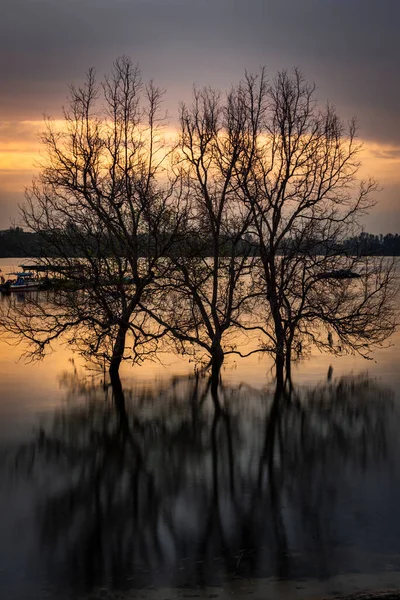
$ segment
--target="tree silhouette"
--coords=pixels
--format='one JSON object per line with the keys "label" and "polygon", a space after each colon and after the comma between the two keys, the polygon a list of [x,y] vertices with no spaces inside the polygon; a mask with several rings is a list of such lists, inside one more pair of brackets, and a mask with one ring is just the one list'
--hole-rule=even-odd
{"label": "tree silhouette", "polygon": [[250,170],[247,162],[237,171],[238,183],[252,212],[252,228],[259,247],[260,266],[255,283],[265,301],[265,325],[266,347],[275,357],[278,378],[283,381],[285,367],[289,381],[291,360],[301,357],[311,345],[333,353],[356,352],[365,356],[389,337],[397,325],[395,261],[373,259],[344,251],[346,240],[361,230],[360,219],[372,205],[371,195],[377,188],[372,179],[356,186],[361,146],[357,141],[355,120],[344,126],[331,104],[320,108],[315,101],[315,87],[306,82],[298,69],[292,74],[283,71],[269,84],[263,69],[258,76],[247,75],[239,87],[243,109],[247,113],[249,135],[246,141],[246,161],[251,157]]}
{"label": "tree silhouette", "polygon": [[[114,372],[118,371],[121,360],[127,357],[136,359],[153,348],[144,345],[150,331],[142,305],[146,305],[155,277],[165,277],[163,257],[171,246],[184,213],[179,175],[173,176],[165,169],[170,149],[166,145],[164,132],[165,120],[162,110],[163,92],[152,83],[143,85],[139,69],[127,58],[122,57],[116,61],[111,75],[97,85],[94,70],[89,70],[84,87],[70,87],[70,94],[61,129],[48,118],[46,131],[42,136],[46,157],[39,176],[27,194],[27,201],[22,213],[25,226],[38,234],[42,242],[40,265],[69,280],[44,301],[27,295],[25,304],[13,305],[3,320],[9,330],[29,342],[31,355],[41,358],[55,339],[61,338],[86,356],[107,361]],[[130,351],[126,352],[128,335]]]}
{"label": "tree silhouette", "polygon": [[[157,350],[160,338],[169,339],[180,352],[208,358],[217,373],[226,353],[270,352],[275,360],[278,383],[291,382],[291,363],[316,348],[336,354],[357,353],[368,358],[374,348],[383,344],[398,326],[396,260],[367,255],[354,248],[354,241],[369,242],[361,233],[360,219],[371,206],[376,184],[371,180],[357,184],[360,149],[354,120],[345,126],[331,105],[321,108],[315,101],[315,87],[306,82],[300,71],[282,72],[269,84],[263,69],[258,75],[248,75],[223,98],[215,89],[194,90],[193,105],[180,107],[180,141],[173,149],[165,146],[161,111],[162,92],[152,84],[143,87],[139,72],[127,58],[117,59],[113,74],[98,88],[92,70],[83,88],[71,88],[69,107],[64,113],[64,128],[58,132],[50,123],[43,140],[49,157],[29,195],[23,214],[26,225],[44,240],[42,263],[67,276],[69,282],[44,302],[31,296],[23,303],[14,303],[2,319],[3,326],[29,342],[31,355],[41,357],[54,339],[63,338],[84,355],[108,361],[115,375],[123,358],[141,360]],[[389,236],[385,241],[387,248],[394,247]],[[242,348],[249,337],[252,344],[248,349]],[[98,106],[101,91],[104,107]],[[236,334],[247,332],[247,339]]]}
{"label": "tree silhouette", "polygon": [[169,330],[179,351],[184,353],[195,354],[201,353],[210,358],[213,366],[218,370],[226,354],[237,351],[237,333],[250,295],[250,281],[254,260],[252,245],[245,240],[251,218],[251,212],[241,198],[234,172],[247,161],[243,151],[243,139],[247,135],[245,118],[240,118],[240,99],[235,88],[230,92],[225,103],[216,91],[207,88],[202,90],[194,90],[192,106],[180,106],[180,139],[178,157],[179,165],[182,170],[188,202],[186,229],[181,232],[183,249],[171,256],[171,266],[167,280],[160,283],[157,301],[158,308],[152,314],[157,321]]}

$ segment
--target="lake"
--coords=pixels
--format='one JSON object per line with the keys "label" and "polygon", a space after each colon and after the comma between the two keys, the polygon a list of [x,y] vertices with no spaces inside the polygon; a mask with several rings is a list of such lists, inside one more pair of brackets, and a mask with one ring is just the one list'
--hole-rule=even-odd
{"label": "lake", "polygon": [[[194,373],[193,364],[168,353],[139,367],[124,364],[121,375],[125,402],[116,408],[111,387],[103,383],[102,374],[86,368],[80,359],[61,345],[41,363],[28,364],[20,359],[21,347],[0,343],[0,597],[14,600],[91,598],[269,598],[321,598],[400,586],[400,333],[390,340],[391,345],[376,352],[371,362],[355,356],[334,357],[317,353],[294,367],[294,391],[284,402],[275,402],[270,359],[256,355],[247,359],[229,359],[224,366],[217,399],[206,374]],[[16,269],[18,259],[0,260],[4,273]]]}

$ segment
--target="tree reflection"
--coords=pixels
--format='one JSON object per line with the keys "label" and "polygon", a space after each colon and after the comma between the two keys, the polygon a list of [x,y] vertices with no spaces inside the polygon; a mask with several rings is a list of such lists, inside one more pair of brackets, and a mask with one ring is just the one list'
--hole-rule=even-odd
{"label": "tree reflection", "polygon": [[314,389],[256,390],[246,386],[225,385],[218,373],[210,377],[198,374],[147,387],[124,389],[118,377],[108,386],[82,380],[76,372],[61,379],[68,392],[65,405],[19,454],[17,466],[30,465],[30,472],[46,482],[38,511],[40,537],[53,574],[64,585],[90,589],[99,585],[122,588],[156,584],[197,586],[218,583],[231,576],[279,576],[323,575],[340,567],[341,558],[333,553],[346,537],[346,519],[343,513],[343,490],[368,469],[369,476],[387,453],[387,438],[393,407],[391,393],[366,376],[330,380]]}

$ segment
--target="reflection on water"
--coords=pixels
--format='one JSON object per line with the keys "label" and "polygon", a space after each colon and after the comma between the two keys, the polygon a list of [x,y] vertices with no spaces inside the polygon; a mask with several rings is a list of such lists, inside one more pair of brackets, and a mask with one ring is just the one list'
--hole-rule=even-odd
{"label": "reflection on water", "polygon": [[[331,378],[314,388],[298,387],[285,395],[272,389],[257,390],[245,385],[232,385],[201,375],[178,377],[158,385],[133,387],[124,390],[119,381],[107,386],[74,373],[61,377],[65,400],[50,419],[44,419],[27,442],[5,456],[11,498],[17,481],[24,485],[31,511],[24,522],[36,571],[42,573],[38,586],[46,582],[47,589],[82,592],[101,587],[112,589],[136,589],[151,586],[216,586],[235,578],[324,578],[344,572],[371,572],[384,569],[388,562],[400,570],[400,529],[395,515],[400,497],[397,432],[399,420],[392,392],[366,376]],[[29,598],[22,585],[20,597]],[[31,592],[33,578],[28,579]]]}
{"label": "reflection on water", "polygon": [[[106,386],[75,366],[67,349],[61,347],[40,366],[16,363],[22,349],[0,342],[0,598],[19,600],[76,598],[94,590],[132,590],[140,597],[151,586],[165,590],[158,598],[175,598],[178,585],[194,596],[204,586],[219,586],[203,597],[222,597],[221,588],[231,590],[232,584],[252,584],[243,597],[253,592],[259,581],[259,598],[265,598],[268,584],[292,582],[305,590],[301,598],[310,597],[311,587],[321,580],[317,598],[335,594],[331,584],[344,574],[361,579],[357,589],[388,586],[395,574],[400,585],[400,442],[398,349],[391,347],[376,353],[377,362],[364,363],[355,357],[334,358],[317,354],[295,367],[295,386],[291,393],[278,394],[271,385],[270,361],[258,357],[225,364],[222,379],[213,381],[206,375],[188,375],[193,366],[173,356],[163,355],[160,364],[148,363],[138,369],[124,366],[124,390],[119,382]],[[347,579],[341,583],[341,594],[353,590]],[[270,597],[297,597],[281,589]],[[351,375],[369,366],[369,374]],[[4,273],[14,269],[2,263]],[[398,346],[400,332],[392,340]],[[136,382],[127,383],[133,372]],[[70,370],[58,377],[68,364]]]}

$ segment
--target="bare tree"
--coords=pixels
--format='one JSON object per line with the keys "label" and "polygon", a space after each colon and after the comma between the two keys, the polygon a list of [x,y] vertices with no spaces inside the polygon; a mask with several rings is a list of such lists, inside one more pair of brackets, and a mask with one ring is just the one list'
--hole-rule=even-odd
{"label": "bare tree", "polygon": [[224,102],[216,91],[208,88],[200,91],[195,89],[193,103],[190,107],[182,105],[180,112],[181,131],[178,164],[185,174],[186,188],[190,199],[179,251],[170,256],[172,265],[167,282],[162,282],[159,292],[158,309],[153,314],[156,320],[168,328],[179,351],[185,353],[201,354],[209,357],[213,366],[218,369],[227,353],[240,352],[237,348],[237,331],[241,326],[241,317],[249,297],[249,276],[252,266],[252,248],[246,237],[251,217],[250,207],[245,203],[243,193],[238,186],[235,171],[247,161],[244,149],[246,137],[246,115],[241,113],[241,100],[237,90],[233,89]]}
{"label": "bare tree", "polygon": [[[181,218],[179,214],[181,194],[179,175],[172,177],[165,167],[170,151],[164,140],[165,117],[162,111],[163,92],[152,83],[144,86],[139,69],[123,56],[115,62],[112,74],[98,86],[93,69],[89,71],[84,87],[71,87],[62,127],[58,129],[50,119],[42,138],[47,157],[39,177],[27,193],[27,202],[23,210],[23,222],[32,230],[40,234],[43,244],[41,264],[67,277],[67,282],[49,295],[46,302],[29,296],[22,305],[12,306],[5,320],[8,330],[27,338],[32,356],[41,357],[54,339],[61,337],[86,356],[103,358],[109,362],[110,370],[117,372],[123,358],[130,357],[138,359],[153,349],[157,334],[153,324],[151,337],[146,314],[141,307],[148,301],[151,287],[156,279],[165,276],[163,258],[171,246]],[[126,354],[128,334],[132,351]]]}
{"label": "bare tree", "polygon": [[[291,361],[304,355],[313,346],[335,353],[356,352],[366,357],[389,337],[397,325],[395,263],[389,259],[372,259],[347,251],[346,241],[360,233],[360,219],[372,205],[371,195],[377,187],[373,180],[356,185],[361,145],[357,142],[355,121],[345,127],[332,106],[318,107],[314,96],[315,90],[296,69],[292,75],[282,71],[270,85],[263,70],[255,76],[249,74],[223,98],[212,89],[195,90],[192,106],[180,106],[180,147],[168,151],[162,138],[161,91],[152,84],[143,87],[139,71],[126,59],[119,59],[112,75],[99,88],[91,71],[83,88],[72,88],[63,130],[56,131],[50,122],[44,141],[49,159],[29,194],[23,221],[45,241],[43,262],[67,273],[71,288],[62,287],[48,304],[30,301],[8,315],[8,328],[25,336],[33,345],[33,352],[41,356],[50,342],[63,334],[84,354],[106,357],[116,372],[125,353],[127,335],[133,335],[132,356],[137,359],[156,348],[159,337],[167,333],[181,352],[207,355],[218,370],[226,353],[246,354],[238,345],[237,330],[263,334],[263,347],[247,351],[269,351],[275,357],[278,383],[290,378]],[[167,157],[174,156],[173,169],[167,172]],[[101,92],[105,107],[98,106]]]}
{"label": "bare tree", "polygon": [[396,290],[394,261],[386,259],[372,259],[346,253],[345,241],[360,231],[360,218],[372,205],[371,195],[376,189],[376,183],[370,180],[357,185],[360,145],[356,139],[356,123],[343,124],[331,104],[322,109],[316,104],[314,86],[307,83],[297,69],[292,75],[282,71],[270,85],[263,70],[258,76],[247,75],[240,87],[251,134],[245,166],[237,171],[238,184],[246,196],[245,204],[251,208],[253,232],[258,241],[260,264],[255,284],[264,300],[265,323],[262,329],[268,340],[264,346],[275,355],[278,380],[283,381],[285,368],[289,380],[291,359],[301,357],[311,345],[333,353],[355,352],[367,357],[372,348],[380,345],[391,335],[397,323],[395,295]]}

